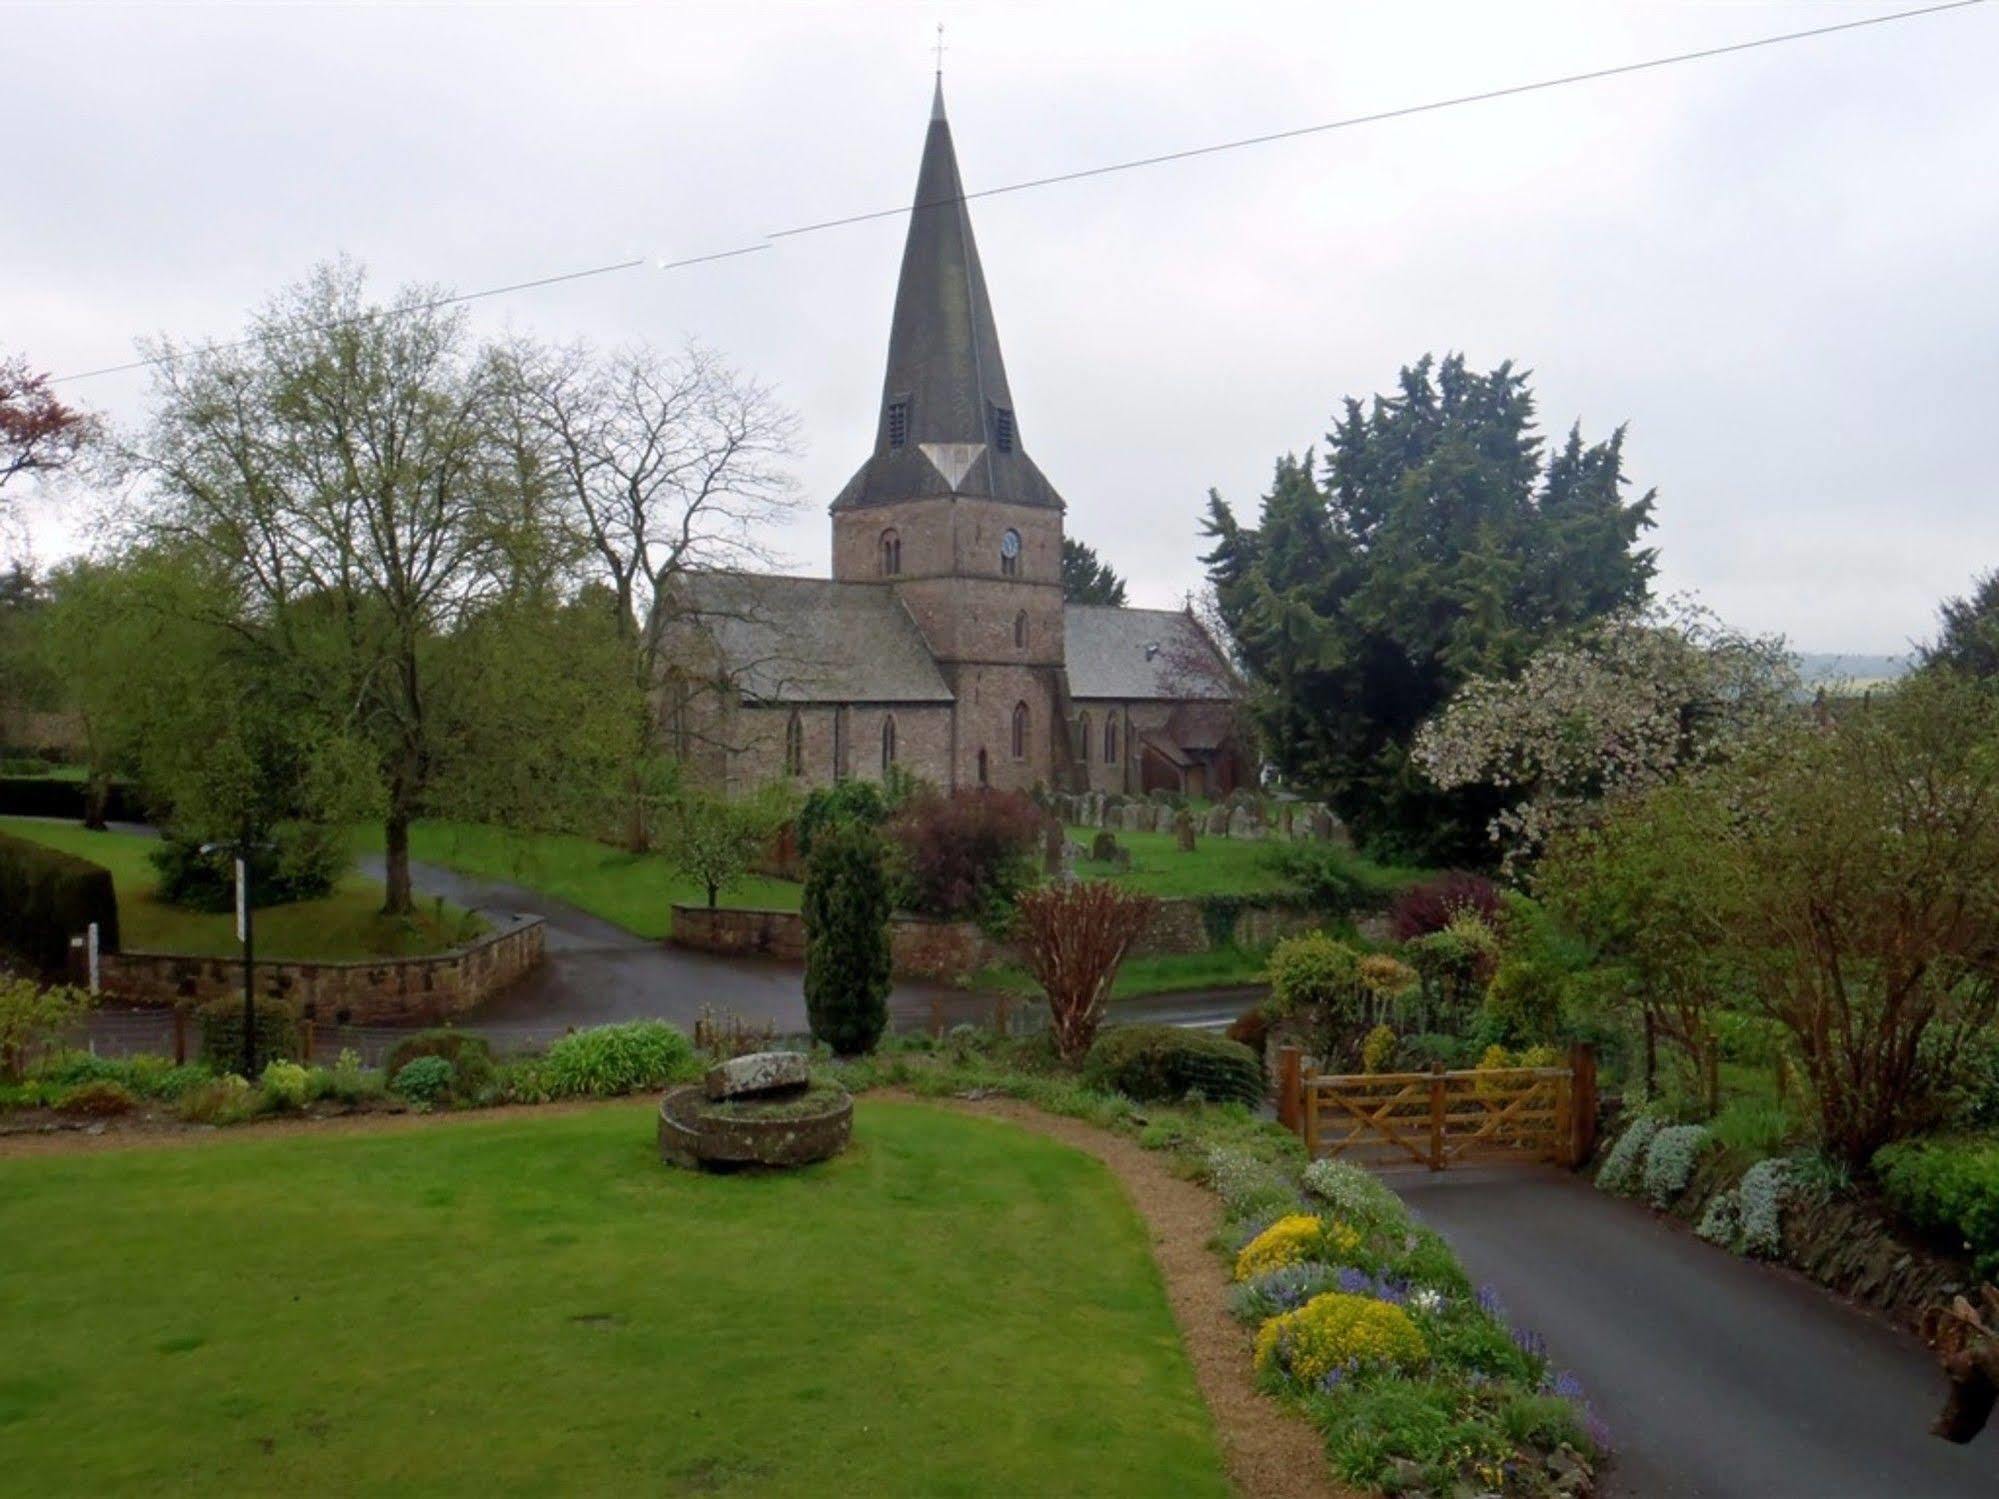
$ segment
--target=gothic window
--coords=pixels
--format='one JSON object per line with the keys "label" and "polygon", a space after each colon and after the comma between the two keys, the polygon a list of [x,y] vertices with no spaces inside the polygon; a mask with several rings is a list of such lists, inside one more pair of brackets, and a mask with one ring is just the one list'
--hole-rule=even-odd
{"label": "gothic window", "polygon": [[1019,562],[1021,550],[1021,537],[1017,530],[1009,529],[1002,536],[1000,547],[1001,565],[1003,576],[1017,576],[1019,572]]}
{"label": "gothic window", "polygon": [[908,440],[909,416],[909,402],[907,398],[899,398],[890,402],[887,411],[887,427],[888,443],[891,448],[902,448]]}
{"label": "gothic window", "polygon": [[1104,728],[1104,759],[1107,764],[1116,764],[1118,753],[1117,747],[1118,741],[1117,721],[1114,716],[1107,716]]}
{"label": "gothic window", "polygon": [[1016,614],[1014,625],[1014,643],[1017,649],[1025,649],[1028,642],[1028,616],[1024,610]]}
{"label": "gothic window", "polygon": [[1011,752],[1014,759],[1026,759],[1029,722],[1029,709],[1024,701],[1016,704],[1012,714],[1011,735]]}
{"label": "gothic window", "polygon": [[1092,725],[1090,715],[1086,711],[1079,716],[1078,738],[1080,745],[1080,758],[1086,765],[1090,759]]}
{"label": "gothic window", "polygon": [[847,735],[848,719],[847,709],[843,704],[834,708],[833,735],[833,773],[835,781],[844,780],[848,771]]}
{"label": "gothic window", "polygon": [[794,777],[802,775],[804,770],[803,725],[800,713],[794,710],[790,715],[786,726],[784,760],[786,774]]}
{"label": "gothic window", "polygon": [[1013,452],[1015,441],[1014,416],[1011,408],[995,407],[993,411],[994,438],[995,446],[999,452]]}
{"label": "gothic window", "polygon": [[982,747],[978,750],[976,759],[977,769],[977,784],[982,788],[989,785],[989,777],[988,758],[986,749]]}
{"label": "gothic window", "polygon": [[881,532],[879,547],[879,570],[882,575],[889,576],[899,575],[901,570],[900,534],[892,527]]}
{"label": "gothic window", "polygon": [[893,716],[889,715],[884,718],[881,741],[881,766],[882,778],[886,780],[897,759],[896,724]]}

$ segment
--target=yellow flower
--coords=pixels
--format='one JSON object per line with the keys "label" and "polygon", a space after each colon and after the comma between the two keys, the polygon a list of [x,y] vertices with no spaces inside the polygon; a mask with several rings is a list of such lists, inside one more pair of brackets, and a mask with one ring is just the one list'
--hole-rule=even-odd
{"label": "yellow flower", "polygon": [[1302,1380],[1314,1383],[1332,1370],[1354,1364],[1385,1364],[1412,1371],[1429,1357],[1424,1337],[1401,1307],[1365,1296],[1330,1291],[1314,1298],[1299,1309],[1267,1320],[1259,1332],[1255,1349],[1258,1369],[1281,1369]]}
{"label": "yellow flower", "polygon": [[1294,1214],[1278,1219],[1239,1252],[1234,1269],[1235,1280],[1242,1281],[1275,1269],[1313,1259],[1339,1262],[1360,1246],[1360,1236],[1348,1226],[1306,1214]]}

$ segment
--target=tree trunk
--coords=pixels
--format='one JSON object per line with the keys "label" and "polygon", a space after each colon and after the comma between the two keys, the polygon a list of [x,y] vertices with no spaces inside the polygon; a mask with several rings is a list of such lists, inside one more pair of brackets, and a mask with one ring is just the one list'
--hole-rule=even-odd
{"label": "tree trunk", "polygon": [[392,916],[409,916],[414,911],[409,864],[409,814],[402,810],[392,810],[385,821],[385,895],[384,914]]}
{"label": "tree trunk", "polygon": [[87,830],[104,831],[107,826],[107,810],[109,798],[109,777],[92,769],[86,780],[84,825]]}
{"label": "tree trunk", "polygon": [[716,884],[711,883],[707,885],[708,906],[711,910],[717,908],[719,888]]}

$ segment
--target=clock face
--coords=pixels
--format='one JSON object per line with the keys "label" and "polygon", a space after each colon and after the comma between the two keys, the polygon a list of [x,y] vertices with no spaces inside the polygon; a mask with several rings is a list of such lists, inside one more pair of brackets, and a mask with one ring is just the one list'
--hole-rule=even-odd
{"label": "clock face", "polygon": [[1003,534],[1000,548],[1002,556],[1009,559],[1017,557],[1020,551],[1021,543],[1020,537],[1017,531],[1010,529]]}

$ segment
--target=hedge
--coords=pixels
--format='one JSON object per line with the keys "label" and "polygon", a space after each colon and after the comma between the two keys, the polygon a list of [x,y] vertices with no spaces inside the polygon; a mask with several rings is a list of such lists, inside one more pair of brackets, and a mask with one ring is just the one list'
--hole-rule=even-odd
{"label": "hedge", "polygon": [[1268,1085],[1261,1060],[1246,1046],[1223,1036],[1166,1025],[1125,1025],[1108,1030],[1093,1044],[1084,1065],[1085,1079],[1093,1086],[1141,1101],[1175,1102],[1194,1091],[1210,1101],[1233,1101],[1255,1106],[1262,1102]]}
{"label": "hedge", "polygon": [[82,935],[93,921],[98,924],[101,951],[118,949],[118,914],[113,878],[108,870],[82,858],[27,840],[0,833],[0,944],[48,973],[60,972],[67,963],[70,937]]}
{"label": "hedge", "polygon": [[[48,777],[0,776],[0,815],[46,817],[82,821],[86,818],[86,782]],[[111,821],[138,821],[145,819],[135,786],[122,782],[112,782],[107,791],[105,815]]]}
{"label": "hedge", "polygon": [[1999,1140],[1934,1140],[1897,1143],[1877,1152],[1872,1163],[1889,1204],[1918,1229],[1947,1240],[1970,1255],[1980,1275],[1999,1278]]}

